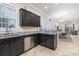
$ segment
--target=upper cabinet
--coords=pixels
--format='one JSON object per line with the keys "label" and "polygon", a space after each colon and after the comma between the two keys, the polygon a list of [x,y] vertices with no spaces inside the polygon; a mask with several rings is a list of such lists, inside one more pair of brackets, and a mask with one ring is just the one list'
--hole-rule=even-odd
{"label": "upper cabinet", "polygon": [[20,26],[29,26],[36,27],[40,27],[40,16],[33,13],[22,8],[19,10],[20,14]]}

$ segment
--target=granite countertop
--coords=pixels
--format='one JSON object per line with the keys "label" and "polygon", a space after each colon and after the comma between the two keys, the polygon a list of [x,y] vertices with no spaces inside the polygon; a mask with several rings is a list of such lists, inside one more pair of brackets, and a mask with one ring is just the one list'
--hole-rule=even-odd
{"label": "granite countertop", "polygon": [[47,32],[49,31],[32,31],[28,32],[23,32],[11,33],[7,35],[5,34],[0,34],[0,39],[5,39],[9,38],[22,36],[26,35],[27,37],[27,35],[40,34],[45,34],[56,35],[57,33],[57,31]]}
{"label": "granite countertop", "polygon": [[42,34],[46,34],[55,35],[57,34],[57,31],[39,31],[38,33]]}

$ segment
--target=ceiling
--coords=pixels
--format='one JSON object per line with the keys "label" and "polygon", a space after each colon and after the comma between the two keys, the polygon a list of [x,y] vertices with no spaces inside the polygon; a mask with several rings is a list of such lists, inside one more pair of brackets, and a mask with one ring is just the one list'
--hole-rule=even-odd
{"label": "ceiling", "polygon": [[58,18],[59,14],[61,17],[61,15],[68,16],[78,16],[79,18],[78,14],[79,16],[79,3],[31,3],[31,4],[46,14],[52,17],[57,16]]}

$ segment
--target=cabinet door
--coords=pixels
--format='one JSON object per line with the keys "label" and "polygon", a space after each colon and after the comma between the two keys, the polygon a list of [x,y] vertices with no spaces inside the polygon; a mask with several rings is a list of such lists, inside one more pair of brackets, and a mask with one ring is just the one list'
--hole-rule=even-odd
{"label": "cabinet door", "polygon": [[9,44],[2,44],[4,45],[0,45],[0,56],[10,56],[10,48]]}
{"label": "cabinet door", "polygon": [[54,45],[54,38],[50,37],[46,38],[47,41],[46,44],[47,47],[53,49]]}
{"label": "cabinet door", "polygon": [[25,25],[23,26],[29,26],[30,24],[30,13],[27,11],[25,11],[25,16],[24,14],[25,17],[24,22],[25,20]]}
{"label": "cabinet door", "polygon": [[30,20],[31,24],[30,22],[31,26],[34,26],[34,15],[35,14],[31,13],[31,19]]}
{"label": "cabinet door", "polygon": [[18,55],[24,52],[24,39],[20,37],[16,38],[12,38],[16,41],[13,41],[11,44],[11,55],[14,56]]}
{"label": "cabinet door", "polygon": [[9,40],[7,39],[4,39],[0,40],[0,56],[9,56],[10,54],[10,49]]}
{"label": "cabinet door", "polygon": [[38,43],[39,38],[38,40],[38,35],[34,35],[33,34],[32,39],[34,42],[34,46],[37,46],[39,42]]}
{"label": "cabinet door", "polygon": [[28,23],[27,18],[28,20],[28,12],[25,11],[27,10],[21,9],[20,10],[20,25],[23,26],[27,25]]}
{"label": "cabinet door", "polygon": [[41,36],[40,41],[41,39],[40,43],[41,42],[40,44],[44,46],[46,46],[46,40],[47,42],[46,35],[42,34],[41,34],[40,38]]}
{"label": "cabinet door", "polygon": [[46,42],[48,40],[44,37],[42,37],[41,45],[46,46]]}
{"label": "cabinet door", "polygon": [[52,35],[42,34],[41,34],[40,38],[41,36],[40,41],[41,39],[40,43],[41,45],[49,48],[55,50],[57,46],[57,36],[56,35]]}
{"label": "cabinet door", "polygon": [[57,46],[57,39],[55,35],[53,35],[46,38],[46,41],[47,39],[46,46],[49,48],[55,50]]}
{"label": "cabinet door", "polygon": [[23,11],[21,17],[22,15],[22,25],[24,26],[28,23],[27,18],[28,20],[26,11]]}
{"label": "cabinet door", "polygon": [[37,24],[37,27],[40,27],[40,16],[37,16],[37,20],[38,19],[36,22]]}
{"label": "cabinet door", "polygon": [[38,15],[34,14],[33,17],[34,17],[33,20],[33,25],[34,27],[38,27],[38,25],[40,22],[38,18]]}
{"label": "cabinet door", "polygon": [[20,17],[22,17],[20,23],[21,21],[22,26],[25,25],[25,16],[23,15],[25,15],[24,11],[21,11],[21,13]]}

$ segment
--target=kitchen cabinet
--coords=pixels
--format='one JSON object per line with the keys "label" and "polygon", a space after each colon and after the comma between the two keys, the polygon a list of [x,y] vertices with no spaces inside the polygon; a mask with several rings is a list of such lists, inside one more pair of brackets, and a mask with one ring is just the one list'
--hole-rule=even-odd
{"label": "kitchen cabinet", "polygon": [[38,45],[41,45],[51,49],[54,50],[57,48],[57,34],[49,34],[39,33],[35,33],[35,34],[21,35],[23,36],[12,37],[1,39],[0,40],[0,56],[15,56],[20,54],[26,51],[27,51],[32,48]]}
{"label": "kitchen cabinet", "polygon": [[[22,19],[26,19],[28,17],[24,15],[26,15],[25,12],[25,11],[20,10],[20,24],[21,26],[25,25],[26,20],[22,20]],[[22,15],[23,15],[23,16],[22,17]],[[27,23],[28,23],[28,22],[27,21]]]}
{"label": "kitchen cabinet", "polygon": [[47,39],[46,44],[47,47],[51,49],[55,50],[57,46],[57,35],[52,35],[54,36],[50,36],[45,39]]}
{"label": "kitchen cabinet", "polygon": [[0,47],[0,56],[10,56],[10,46],[7,40],[8,39],[2,39],[4,40],[0,40],[0,44],[1,42]]}
{"label": "kitchen cabinet", "polygon": [[0,42],[0,56],[15,56],[20,54],[23,53],[23,52],[28,50],[37,45],[38,45],[36,40],[33,40],[36,38],[37,39],[36,35],[32,35],[28,36],[23,36],[19,37],[21,36],[15,37],[14,37],[6,39],[1,39]]}
{"label": "kitchen cabinet", "polygon": [[3,44],[5,45],[0,45],[0,56],[10,56],[10,48],[9,44]]}
{"label": "kitchen cabinet", "polygon": [[57,48],[57,34],[53,35],[47,34],[36,34],[36,36],[35,34],[33,38],[34,40],[34,46],[41,45],[54,50]]}
{"label": "kitchen cabinet", "polygon": [[57,35],[51,35],[45,34],[41,34],[40,38],[41,36],[40,41],[40,43],[41,45],[49,48],[55,50],[57,46]]}
{"label": "kitchen cabinet", "polygon": [[40,27],[40,16],[33,13],[22,8],[19,10],[20,14],[20,26],[29,26],[36,27]]}
{"label": "kitchen cabinet", "polygon": [[14,37],[16,38],[11,38],[12,40],[10,47],[11,47],[11,55],[14,56],[18,55],[24,52],[24,41],[23,37]]}
{"label": "kitchen cabinet", "polygon": [[34,41],[34,46],[36,46],[40,44],[40,34],[35,34],[37,35],[33,35],[32,38]]}
{"label": "kitchen cabinet", "polygon": [[0,41],[0,56],[15,56],[20,54],[24,52],[24,41],[23,37],[12,37],[14,38],[2,39]]}
{"label": "kitchen cabinet", "polygon": [[47,39],[44,34],[41,34],[40,37],[40,43],[42,46],[46,46],[46,43]]}

